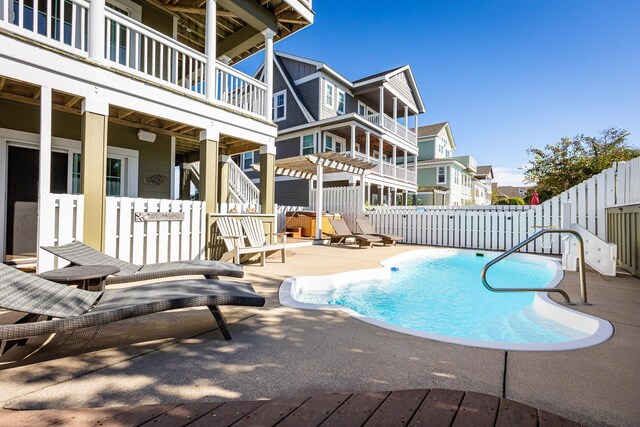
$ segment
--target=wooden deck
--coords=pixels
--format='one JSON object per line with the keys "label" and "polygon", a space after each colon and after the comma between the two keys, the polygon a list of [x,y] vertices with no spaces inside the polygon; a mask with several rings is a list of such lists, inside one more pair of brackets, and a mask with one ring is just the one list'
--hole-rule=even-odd
{"label": "wooden deck", "polygon": [[186,426],[297,426],[428,426],[538,426],[542,427],[563,426],[580,426],[577,422],[513,401],[479,393],[439,389],[422,389],[387,392],[375,392],[355,394],[330,394],[261,401],[197,402],[180,404],[74,409],[57,409],[34,411],[0,411],[0,424],[14,427],[54,425],[75,426],[169,426],[173,427]]}

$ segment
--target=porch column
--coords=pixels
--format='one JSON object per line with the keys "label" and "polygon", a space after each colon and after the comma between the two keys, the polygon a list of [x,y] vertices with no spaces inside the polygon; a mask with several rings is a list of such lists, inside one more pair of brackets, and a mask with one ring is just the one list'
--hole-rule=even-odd
{"label": "porch column", "polygon": [[[40,135],[39,160],[38,210],[37,233],[37,271],[40,272],[48,263],[47,261],[53,262],[53,257],[40,249],[40,245],[48,245],[54,243],[51,241],[45,241],[44,237],[46,232],[43,228],[45,224],[45,219],[49,212],[44,211],[43,203],[43,199],[46,194],[50,193],[51,159],[52,117],[52,92],[50,87],[41,86],[40,103]],[[45,257],[50,259],[45,261]],[[2,244],[0,243],[0,251]]]}
{"label": "porch column", "polygon": [[261,208],[261,213],[266,214],[272,214],[276,211],[274,210],[275,198],[275,167],[276,149],[275,145],[267,145],[260,148],[260,189],[259,197]]}
{"label": "porch column", "polygon": [[405,129],[404,134],[405,139],[408,139],[408,130],[409,126],[408,119],[408,106],[405,105],[404,108],[404,125]]}
{"label": "porch column", "polygon": [[416,139],[418,135],[418,126],[419,128],[418,119],[418,114],[417,112],[414,116],[414,131],[416,135]]}
{"label": "porch column", "polygon": [[106,19],[105,14],[106,0],[92,0],[89,2],[88,19],[88,23],[87,23],[89,31],[88,38],[88,44],[87,46],[89,59],[101,63],[105,62],[105,21]]}
{"label": "porch column", "polygon": [[380,85],[379,92],[379,125],[380,127],[384,127],[384,87]]}
{"label": "porch column", "polygon": [[360,185],[357,190],[357,199],[358,203],[356,213],[356,217],[360,219],[363,215],[365,202],[365,173],[363,172],[360,176]]}
{"label": "porch column", "polygon": [[229,178],[231,157],[227,155],[219,155],[219,168],[218,172],[219,180],[218,178],[219,187],[218,194],[220,205],[220,212],[224,213],[228,212],[227,205],[228,207],[229,191]]}
{"label": "porch column", "polygon": [[175,170],[176,162],[176,137],[172,136],[170,144],[170,186],[170,199],[178,199],[178,191],[176,187],[176,174]]}
{"label": "porch column", "polygon": [[109,104],[100,100],[87,98],[82,102],[81,151],[81,191],[84,196],[83,242],[100,251],[104,250],[104,238],[106,179],[107,140]]}
{"label": "porch column", "polygon": [[407,159],[409,154],[405,149],[403,158],[404,162],[404,180],[407,181],[408,181],[408,176]]}
{"label": "porch column", "polygon": [[371,205],[371,185],[372,184],[368,183],[366,185],[366,201],[368,201]]}
{"label": "porch column", "polygon": [[366,150],[365,149],[366,156],[366,160],[369,161],[370,159],[370,132],[367,131],[365,134],[365,138]]}
{"label": "porch column", "polygon": [[384,201],[383,197],[384,193],[384,186],[382,185],[378,185],[378,194],[379,198],[378,203],[380,205],[382,205]]}
{"label": "porch column", "polygon": [[403,193],[403,204],[404,206],[408,206],[408,193],[409,192],[405,191]]}
{"label": "porch column", "polygon": [[394,127],[394,131],[397,135],[398,128],[397,117],[398,119],[397,109],[398,99],[399,98],[395,97],[393,99],[393,113]]}
{"label": "porch column", "polygon": [[179,198],[182,200],[190,200],[191,181],[191,177],[190,176],[191,172],[190,167],[190,163],[182,163],[180,170],[180,183],[181,185]]}
{"label": "porch column", "polygon": [[267,87],[265,98],[265,117],[268,121],[272,121],[273,117],[272,115],[273,81],[273,65],[274,61],[273,46],[273,37],[275,36],[275,32],[271,29],[267,29],[262,32],[265,37],[264,73],[265,77],[265,83]]}
{"label": "porch column", "polygon": [[392,146],[393,150],[392,154],[393,172],[393,176],[396,177],[397,177],[397,147],[394,145]]}
{"label": "porch column", "polygon": [[322,239],[322,224],[323,202],[323,166],[318,164],[316,167],[316,178],[317,182],[316,187],[316,239]]}
{"label": "porch column", "polygon": [[418,155],[415,155],[414,158],[413,169],[414,167],[414,172],[416,180],[417,182],[418,164]]}
{"label": "porch column", "polygon": [[354,158],[356,157],[356,152],[355,148],[356,140],[356,126],[355,124],[351,124],[351,157]]}
{"label": "porch column", "polygon": [[392,206],[393,205],[391,197],[392,191],[390,186],[388,186],[387,189],[387,204],[388,206]]}
{"label": "porch column", "polygon": [[218,201],[218,186],[219,138],[218,132],[211,129],[206,129],[200,132],[200,167],[199,190],[199,200],[206,202],[206,209],[208,213],[214,213],[219,212]]}
{"label": "porch column", "polygon": [[383,159],[383,138],[384,137],[380,136],[379,141],[379,157],[378,161],[379,161],[380,174],[384,174]]}
{"label": "porch column", "polygon": [[216,10],[217,4],[216,0],[206,0],[205,33],[205,54],[207,57],[207,63],[205,80],[206,100],[212,103],[215,99],[216,89],[216,61],[217,53]]}

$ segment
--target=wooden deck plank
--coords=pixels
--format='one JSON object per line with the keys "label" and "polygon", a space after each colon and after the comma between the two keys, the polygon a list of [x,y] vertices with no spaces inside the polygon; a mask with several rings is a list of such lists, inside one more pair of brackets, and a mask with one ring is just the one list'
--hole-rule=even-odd
{"label": "wooden deck plank", "polygon": [[85,426],[91,423],[95,419],[103,421],[133,408],[131,407],[110,407],[108,408],[95,408],[54,409],[27,411],[20,411],[0,410],[0,425],[10,425],[13,427],[30,427],[44,425],[44,426],[53,425]]}
{"label": "wooden deck plank", "polygon": [[307,396],[305,397],[298,397],[286,399],[268,401],[255,410],[239,420],[234,426],[235,427],[253,426],[256,427],[260,426],[269,427],[274,426],[311,398]]}
{"label": "wooden deck plank", "polygon": [[348,399],[320,425],[332,427],[343,427],[360,426],[364,424],[378,408],[390,394],[390,392],[371,392],[367,393],[355,394]]}
{"label": "wooden deck plank", "polygon": [[[173,409],[179,405],[177,404],[160,404],[158,405],[145,405],[134,407],[127,411],[119,414],[103,422],[99,422],[99,425],[103,427],[113,427],[138,426],[163,414]],[[97,425],[98,421],[92,424]]]}
{"label": "wooden deck plank", "polygon": [[464,397],[464,392],[456,390],[436,389],[432,389],[427,395],[425,399],[416,412],[409,425],[410,427],[415,426],[450,426],[455,418],[459,407]]}
{"label": "wooden deck plank", "polygon": [[252,401],[248,402],[234,401],[232,402],[227,402],[199,418],[189,425],[191,427],[229,426],[269,401]]}
{"label": "wooden deck plank", "polygon": [[384,402],[379,407],[369,419],[364,426],[370,427],[401,426],[408,424],[411,419],[421,405],[429,390],[425,389],[419,390],[404,390],[392,392]]}
{"label": "wooden deck plank", "polygon": [[349,394],[330,394],[314,396],[299,407],[277,425],[280,427],[318,426],[326,419],[352,395]]}
{"label": "wooden deck plank", "polygon": [[223,404],[223,402],[194,402],[181,405],[141,425],[147,427],[152,425],[156,427],[180,427],[185,426],[217,408]]}
{"label": "wooden deck plank", "polygon": [[457,414],[454,420],[453,427],[471,427],[494,426],[500,401],[499,397],[473,392],[466,392]]}
{"label": "wooden deck plank", "polygon": [[530,406],[507,399],[501,399],[495,426],[498,427],[510,427],[515,425],[525,427],[537,427],[538,422],[537,411],[536,409]]}
{"label": "wooden deck plank", "polygon": [[578,427],[581,425],[579,423],[562,417],[552,413],[547,412],[542,410],[538,410],[538,423],[539,427]]}

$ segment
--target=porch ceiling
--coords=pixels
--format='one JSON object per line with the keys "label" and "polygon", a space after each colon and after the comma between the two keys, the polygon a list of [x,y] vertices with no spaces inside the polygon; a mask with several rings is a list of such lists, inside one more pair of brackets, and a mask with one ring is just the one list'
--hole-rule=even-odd
{"label": "porch ceiling", "polygon": [[[317,170],[317,166],[321,165],[324,173],[346,172],[354,174],[361,174],[376,167],[375,164],[347,156],[341,153],[329,152],[285,158],[276,160],[275,165],[275,174],[280,175],[306,179],[312,179],[316,176]],[[260,164],[253,164],[253,168],[258,171],[260,170]]]}
{"label": "porch ceiling", "polygon": [[[288,2],[281,0],[217,0],[217,57],[226,56],[231,58],[231,65],[259,51],[264,48],[264,37],[261,32],[270,26],[275,32],[274,41],[284,38],[312,23],[294,10]],[[178,18],[178,40],[183,43],[199,51],[204,53],[206,21],[206,0],[143,0],[148,3]]]}

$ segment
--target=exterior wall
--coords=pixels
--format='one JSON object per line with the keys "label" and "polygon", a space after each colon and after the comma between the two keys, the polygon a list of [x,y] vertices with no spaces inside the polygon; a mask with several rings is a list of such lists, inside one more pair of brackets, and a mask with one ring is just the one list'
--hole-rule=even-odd
{"label": "exterior wall", "polygon": [[319,78],[297,85],[298,90],[307,106],[310,112],[314,119],[318,120],[319,114],[319,99],[320,93],[318,89],[319,85]]}
{"label": "exterior wall", "polygon": [[294,81],[307,76],[316,72],[316,67],[313,65],[298,61],[286,58],[279,57],[283,64]]}
{"label": "exterior wall", "polygon": [[417,183],[418,187],[429,187],[438,185],[441,186],[446,186],[450,181],[448,176],[447,184],[437,184],[437,167],[433,167],[431,168],[427,168],[423,169],[419,168],[418,171]]}
{"label": "exterior wall", "polygon": [[307,180],[297,179],[299,180],[292,180],[276,179],[275,192],[275,202],[280,205],[299,206],[309,206],[309,184]]}
{"label": "exterior wall", "polygon": [[[319,79],[320,107],[320,120],[329,118],[337,116],[338,114],[336,110],[337,103],[335,100],[337,99],[335,93],[334,94],[334,107],[328,107],[325,103],[325,91],[326,87],[324,82],[326,80],[337,87],[345,92],[347,98],[345,108],[345,113],[348,111],[347,108],[349,104],[348,98],[352,96],[347,88],[335,82],[331,79],[323,78]],[[352,100],[352,106],[354,101]],[[357,105],[357,101],[355,104]]]}
{"label": "exterior wall", "polygon": [[429,138],[431,139],[422,140],[418,143],[419,147],[418,160],[427,160],[435,158],[435,138]]}
{"label": "exterior wall", "polygon": [[279,129],[285,129],[307,123],[307,121],[294,96],[288,88],[285,80],[277,67],[275,67],[274,74],[274,84],[273,93],[275,94],[285,89],[286,96],[286,119],[277,121],[276,123]]}
{"label": "exterior wall", "polygon": [[[171,162],[170,157],[170,137],[158,134],[155,143],[140,142],[137,137],[137,129],[110,123],[107,132],[109,146],[124,148],[139,151],[138,197],[145,198],[170,198],[170,191]],[[39,107],[11,101],[0,100],[0,128],[4,128],[37,134],[39,133]],[[81,116],[58,111],[52,111],[52,136],[80,141],[81,137]],[[159,185],[145,183],[144,178],[159,174],[168,178]]]}
{"label": "exterior wall", "polygon": [[[392,87],[403,95],[409,100],[413,100],[413,93],[411,89],[408,84],[404,81],[401,76],[407,74],[403,73],[390,78],[389,82]],[[414,103],[412,103],[412,107],[417,110],[417,105]]]}

